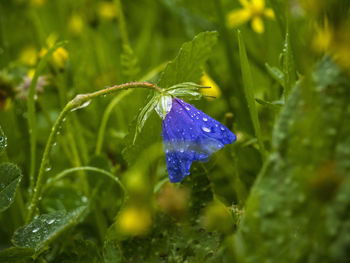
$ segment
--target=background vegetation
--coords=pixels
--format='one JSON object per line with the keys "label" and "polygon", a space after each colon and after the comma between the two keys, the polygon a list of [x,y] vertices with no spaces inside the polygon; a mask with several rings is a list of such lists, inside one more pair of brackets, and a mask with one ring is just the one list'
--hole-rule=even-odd
{"label": "background vegetation", "polygon": [[[0,0],[0,262],[301,262],[350,262],[350,81],[350,2],[346,0],[206,0],[116,0],[112,1],[84,0]],[[208,163],[193,163],[190,176],[178,184],[169,184],[162,144],[160,118],[153,112],[133,143],[138,113],[154,92],[146,89],[131,89],[97,97],[70,101],[78,94],[91,93],[106,87],[134,81],[146,81],[163,86],[189,81],[211,86],[207,94],[217,98],[190,102],[224,124],[237,135],[237,141],[215,154]]]}

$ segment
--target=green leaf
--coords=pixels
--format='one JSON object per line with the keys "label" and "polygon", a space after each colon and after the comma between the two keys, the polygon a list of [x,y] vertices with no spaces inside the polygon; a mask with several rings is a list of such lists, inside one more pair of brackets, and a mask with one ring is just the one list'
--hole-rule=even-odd
{"label": "green leaf", "polygon": [[16,190],[22,177],[22,174],[19,168],[15,165],[11,163],[4,163],[0,165],[0,212],[2,212],[8,208],[12,203],[14,200],[16,194]]}
{"label": "green leaf", "polygon": [[149,96],[152,96],[148,103],[143,107],[137,117],[136,124],[136,128],[133,141],[133,144],[135,144],[138,134],[140,133],[146,122],[149,117],[155,108],[157,104],[158,100],[156,95],[153,94]]}
{"label": "green leaf", "polygon": [[35,253],[35,250],[31,249],[32,248],[15,247],[11,247],[0,251],[0,262],[6,263],[4,262],[16,262],[20,260],[23,260],[31,256]]}
{"label": "green leaf", "polygon": [[273,135],[273,145],[274,151],[269,157],[252,190],[245,209],[245,215],[235,239],[235,246],[238,253],[238,262],[280,262],[282,258],[284,262],[347,262],[350,256],[349,246],[350,226],[350,160],[350,81],[329,58],[325,58],[318,66],[311,76],[306,78],[293,89],[279,117]]}
{"label": "green leaf", "polygon": [[123,45],[123,51],[121,55],[121,67],[122,73],[124,78],[126,82],[136,79],[137,76],[140,70],[138,60],[132,49],[129,45]]}
{"label": "green leaf", "polygon": [[167,88],[174,85],[185,82],[193,82],[197,83],[200,79],[202,75],[202,69],[203,65],[210,56],[212,51],[213,46],[216,44],[218,35],[217,32],[202,32],[195,37],[192,41],[184,43],[181,48],[176,58],[167,65],[158,82],[157,85],[162,88]]}
{"label": "green leaf", "polygon": [[260,122],[259,124],[258,113],[255,105],[254,92],[254,85],[251,71],[246,52],[245,45],[243,39],[239,30],[238,29],[237,34],[238,40],[242,75],[244,92],[248,105],[251,120],[253,124],[255,135],[258,141],[258,142],[262,156],[266,155],[265,154],[265,149],[261,133]]}
{"label": "green leaf", "polygon": [[270,102],[256,98],[255,101],[261,105],[265,106],[274,110],[280,110],[283,105],[283,102],[281,101],[276,101]]}
{"label": "green leaf", "polygon": [[[126,147],[124,148],[122,153],[124,158],[130,166],[132,164],[139,160],[141,154],[147,149],[151,147],[155,144],[159,144],[162,140],[161,135],[161,120],[157,114],[151,114],[147,121],[144,125],[143,131],[137,137],[134,144],[134,135],[133,131],[136,124],[136,120],[134,120],[131,126],[131,130],[124,140]],[[152,158],[148,159],[148,156],[144,161],[145,165]]]}
{"label": "green leaf", "polygon": [[210,87],[204,86],[191,82],[186,82],[184,83],[180,83],[165,89],[168,93],[176,97],[185,98],[192,100],[197,100],[201,99],[204,95],[200,91],[201,89],[206,88],[212,88]]}
{"label": "green leaf", "polygon": [[2,153],[2,152],[7,146],[7,138],[4,133],[0,125],[0,153]]}
{"label": "green leaf", "polygon": [[104,243],[103,253],[104,263],[114,263],[123,262],[122,252],[118,243],[119,242],[108,240],[107,239]]}
{"label": "green leaf", "polygon": [[58,235],[72,226],[80,222],[85,214],[86,216],[88,206],[82,206],[71,212],[61,211],[57,211],[53,213],[49,214],[43,214],[29,223],[29,224],[17,229],[13,236],[13,241],[16,246],[34,249],[36,252],[40,250],[54,240]]}
{"label": "green leaf", "polygon": [[268,72],[274,80],[275,79],[284,89],[285,85],[285,79],[284,74],[281,70],[276,67],[273,67],[271,66],[267,63],[265,63],[265,66]]}
{"label": "green leaf", "polygon": [[49,185],[48,189],[45,192],[45,196],[40,203],[40,211],[43,211],[43,213],[53,213],[56,211],[61,210],[72,211],[76,209],[81,206],[85,205],[88,199],[82,193],[81,189],[77,189],[72,185],[62,185],[62,182],[61,185],[54,185],[56,186]]}

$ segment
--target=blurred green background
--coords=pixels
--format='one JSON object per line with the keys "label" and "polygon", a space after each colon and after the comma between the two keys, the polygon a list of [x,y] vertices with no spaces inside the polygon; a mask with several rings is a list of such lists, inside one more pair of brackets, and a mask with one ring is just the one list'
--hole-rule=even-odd
{"label": "blurred green background", "polygon": [[[0,262],[307,262],[350,262],[350,256],[350,132],[350,2],[346,0],[206,0],[119,0],[109,1],[87,0],[0,0]],[[136,81],[157,82],[168,62],[174,60],[184,42],[195,43],[194,36],[207,31],[218,31],[217,44],[204,55],[210,58],[204,63],[190,58],[186,68],[201,69],[202,78],[187,80],[211,87],[207,94],[216,97],[190,102],[204,112],[224,124],[237,135],[237,141],[213,155],[208,163],[193,163],[190,176],[178,184],[169,184],[162,144],[161,119],[153,112],[133,145],[137,114],[153,93],[143,89],[123,91],[95,99],[87,106],[68,115],[60,126],[45,165],[45,180],[34,219],[28,221],[28,210],[45,146],[53,125],[66,104],[78,94],[89,93],[111,86]],[[28,93],[32,84],[34,98],[32,111]],[[201,47],[193,44],[192,52],[201,52]],[[36,146],[33,154],[33,139]]]}

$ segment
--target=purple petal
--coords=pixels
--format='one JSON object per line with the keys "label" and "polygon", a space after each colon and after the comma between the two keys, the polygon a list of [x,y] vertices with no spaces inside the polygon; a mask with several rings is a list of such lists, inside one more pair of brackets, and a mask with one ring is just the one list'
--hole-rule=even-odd
{"label": "purple petal", "polygon": [[180,99],[176,98],[172,100],[172,106],[171,110],[166,116],[162,124],[163,135],[167,166],[169,176],[171,183],[180,182],[185,176],[189,175],[190,168],[193,161],[207,161],[212,154],[222,148],[227,144],[231,144],[236,140],[236,136],[228,129],[223,125],[196,108]]}

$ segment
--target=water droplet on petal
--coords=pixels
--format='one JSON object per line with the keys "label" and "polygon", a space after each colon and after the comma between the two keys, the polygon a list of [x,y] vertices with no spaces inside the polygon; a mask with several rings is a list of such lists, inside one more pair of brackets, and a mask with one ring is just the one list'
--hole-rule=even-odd
{"label": "water droplet on petal", "polygon": [[205,132],[210,132],[212,131],[208,128],[204,126],[203,125],[202,130]]}
{"label": "water droplet on petal", "polygon": [[205,121],[205,122],[209,120],[205,117],[203,117],[203,121]]}

